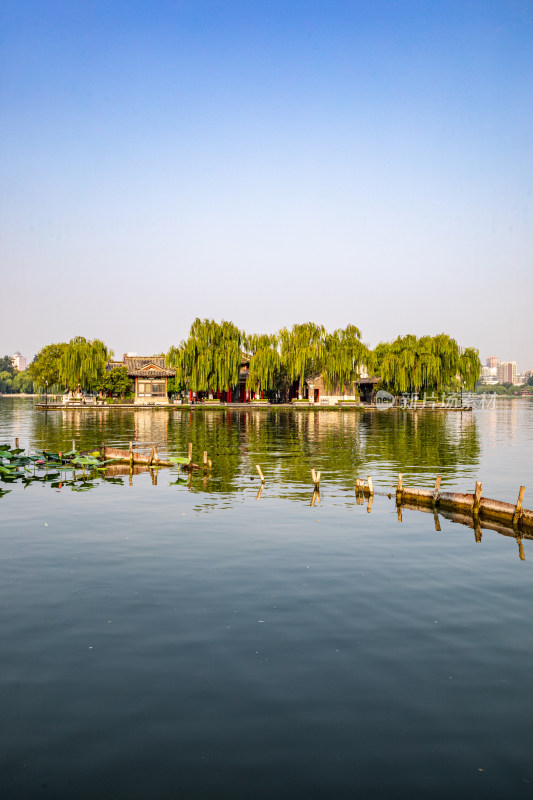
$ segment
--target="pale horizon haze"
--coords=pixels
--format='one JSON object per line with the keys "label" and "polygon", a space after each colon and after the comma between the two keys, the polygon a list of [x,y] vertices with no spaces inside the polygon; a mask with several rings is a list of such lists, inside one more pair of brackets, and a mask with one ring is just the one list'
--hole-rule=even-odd
{"label": "pale horizon haze", "polygon": [[450,333],[461,345],[478,347],[483,363],[489,355],[518,362],[519,371],[533,368],[533,338],[531,334],[533,195],[533,4],[527,0],[364,0],[271,0],[155,0],[0,1],[0,115],[2,135],[0,154],[0,356],[20,351],[30,360],[42,346],[78,335],[102,338],[118,357],[131,351],[146,355],[164,351],[184,339],[195,316],[230,320],[248,332],[269,332],[309,319],[334,329],[355,323],[370,346],[403,334]]}

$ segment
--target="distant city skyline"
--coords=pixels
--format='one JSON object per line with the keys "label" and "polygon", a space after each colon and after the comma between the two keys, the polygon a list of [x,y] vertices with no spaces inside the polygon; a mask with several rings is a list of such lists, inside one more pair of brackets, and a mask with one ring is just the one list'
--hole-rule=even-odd
{"label": "distant city skyline", "polygon": [[532,159],[533,3],[476,0],[429,3],[424,0],[316,0],[262,0],[113,2],[4,2],[0,10],[2,147],[0,151],[2,301],[0,343],[7,354],[18,349],[30,359],[44,345],[78,336],[103,339],[117,354],[165,352],[186,337],[194,317],[228,319],[249,332],[269,332],[309,319],[332,329],[356,323],[370,347],[399,335],[448,333],[462,346],[478,347],[483,362],[490,354],[518,362],[519,371],[533,367],[530,321],[533,292]]}

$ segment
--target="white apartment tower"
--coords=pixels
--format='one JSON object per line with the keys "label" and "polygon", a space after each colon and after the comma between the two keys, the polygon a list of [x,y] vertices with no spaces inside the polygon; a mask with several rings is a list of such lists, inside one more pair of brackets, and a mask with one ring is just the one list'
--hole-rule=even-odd
{"label": "white apartment tower", "polygon": [[14,368],[21,372],[26,370],[27,362],[26,358],[17,350],[12,357],[12,363]]}

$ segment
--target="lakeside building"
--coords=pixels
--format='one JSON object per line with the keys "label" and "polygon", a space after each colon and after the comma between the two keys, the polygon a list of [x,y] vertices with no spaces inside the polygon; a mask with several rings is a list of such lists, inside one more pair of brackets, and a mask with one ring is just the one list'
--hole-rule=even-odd
{"label": "lakeside building", "polygon": [[[126,367],[128,376],[134,380],[134,404],[139,405],[169,405],[168,390],[168,380],[175,376],[175,371],[166,365],[164,356],[143,356],[124,354],[122,361],[112,360],[107,362],[106,370],[110,371],[114,368]],[[376,384],[381,380],[377,377],[370,378],[364,371],[359,381],[329,390],[321,374],[310,376],[305,380],[303,398],[312,404],[335,405],[340,402],[369,403],[373,401]],[[218,391],[211,393],[200,393],[202,397],[206,395],[211,399],[217,399],[227,403],[246,403],[264,399],[262,390],[255,391],[247,388],[249,370],[250,356],[243,352],[237,385],[227,391]],[[278,400],[289,401],[298,397],[298,381],[296,380],[289,388],[285,396],[279,397]],[[188,391],[188,399],[191,403],[198,398],[198,392]]]}
{"label": "lakeside building", "polygon": [[20,372],[25,371],[27,367],[27,359],[17,350],[12,357],[12,364],[14,368]]}
{"label": "lakeside building", "polygon": [[499,361],[498,357],[492,356],[487,358],[486,363],[486,367],[490,369],[497,368],[499,364]]}
{"label": "lakeside building", "polygon": [[323,405],[337,405],[343,402],[357,403],[361,402],[366,403],[370,403],[374,402],[375,387],[380,381],[379,377],[369,377],[365,372],[359,380],[343,386],[337,385],[330,389],[328,389],[322,375],[320,374],[310,378],[305,381],[305,396],[311,403]]}
{"label": "lakeside building", "polygon": [[157,404],[161,405],[169,403],[168,392],[168,379],[175,376],[175,371],[166,366],[164,356],[151,356],[141,357],[124,354],[122,361],[109,361],[106,367],[107,371],[119,367],[126,367],[128,376],[134,380],[135,394],[134,404],[139,405]]}

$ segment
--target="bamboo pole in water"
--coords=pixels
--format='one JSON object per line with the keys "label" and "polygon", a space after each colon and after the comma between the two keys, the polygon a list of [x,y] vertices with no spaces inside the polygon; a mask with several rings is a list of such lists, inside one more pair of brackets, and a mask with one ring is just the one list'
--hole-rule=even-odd
{"label": "bamboo pole in water", "polygon": [[396,499],[398,503],[401,502],[402,497],[403,483],[403,475],[401,472],[398,477],[398,481],[396,491]]}
{"label": "bamboo pole in water", "polygon": [[476,483],[473,502],[473,514],[479,514],[481,497],[482,491],[482,485],[481,481],[477,481]]}
{"label": "bamboo pole in water", "polygon": [[513,516],[513,524],[517,524],[522,516],[522,503],[525,491],[525,486],[521,486],[519,492],[517,502]]}

